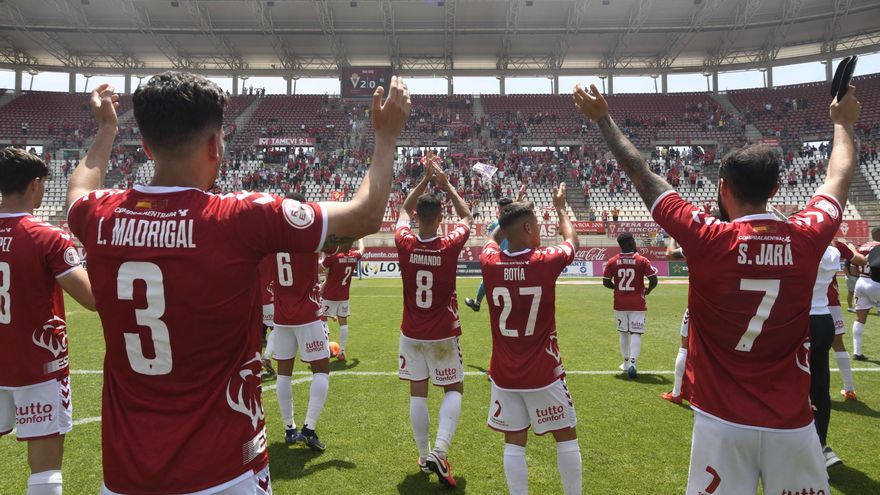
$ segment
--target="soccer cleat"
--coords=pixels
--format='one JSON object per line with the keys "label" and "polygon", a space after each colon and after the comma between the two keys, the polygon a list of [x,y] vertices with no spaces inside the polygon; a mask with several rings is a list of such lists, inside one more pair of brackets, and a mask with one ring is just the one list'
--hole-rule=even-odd
{"label": "soccer cleat", "polygon": [[336,359],[339,361],[346,361],[346,357],[344,352],[339,352],[341,353],[337,354]]}
{"label": "soccer cleat", "polygon": [[619,364],[619,370],[622,371],[627,371],[627,367],[628,361],[624,361],[620,366]]}
{"label": "soccer cleat", "polygon": [[863,354],[853,354],[853,359],[857,361],[866,361],[869,359]]}
{"label": "soccer cleat", "polygon": [[633,379],[637,378],[637,371],[635,365],[630,365],[627,371],[628,376]]}
{"label": "soccer cleat", "polygon": [[325,444],[320,441],[315,431],[312,430],[306,427],[304,427],[296,440],[303,443],[314,451],[324,451],[326,447]]}
{"label": "soccer cleat", "polygon": [[267,374],[267,375],[272,376],[276,375],[276,373],[271,363],[271,359],[266,358],[262,360],[262,364]]}
{"label": "soccer cleat", "polygon": [[847,307],[847,311],[850,313],[854,313],[856,312],[854,308],[852,307]]}
{"label": "soccer cleat", "polygon": [[855,391],[851,390],[846,390],[844,389],[840,391],[841,395],[843,396],[845,401],[858,401]]}
{"label": "soccer cleat", "polygon": [[299,439],[300,435],[297,428],[286,428],[285,431],[285,440],[288,445],[294,445]]}
{"label": "soccer cleat", "polygon": [[823,454],[825,458],[825,463],[826,469],[843,464],[842,460],[834,453],[830,446],[825,446],[823,450]]}
{"label": "soccer cleat", "polygon": [[465,301],[465,305],[472,309],[475,313],[480,311],[480,304],[475,301],[474,299],[470,298],[466,298]]}
{"label": "soccer cleat", "polygon": [[666,400],[678,405],[682,404],[683,399],[681,394],[677,395],[673,395],[672,392],[668,392],[660,395],[660,397]]}
{"label": "soccer cleat", "polygon": [[444,485],[450,488],[456,487],[456,481],[453,476],[451,471],[451,467],[447,459],[439,456],[436,452],[433,451],[428,454],[426,461],[427,465],[433,472],[437,474],[440,482]]}
{"label": "soccer cleat", "polygon": [[431,469],[428,465],[425,459],[424,459],[420,457],[417,459],[417,463],[422,473],[429,474],[433,471]]}

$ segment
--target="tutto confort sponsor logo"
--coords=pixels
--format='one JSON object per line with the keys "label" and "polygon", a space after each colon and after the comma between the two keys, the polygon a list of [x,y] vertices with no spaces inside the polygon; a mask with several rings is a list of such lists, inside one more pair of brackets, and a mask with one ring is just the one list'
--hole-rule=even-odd
{"label": "tutto confort sponsor logo", "polygon": [[318,352],[324,349],[324,340],[317,340],[319,341],[306,342],[306,352]]}
{"label": "tutto confort sponsor logo", "polygon": [[557,421],[564,419],[565,417],[564,407],[560,406],[550,406],[550,407],[535,410],[538,420],[538,424]]}
{"label": "tutto confort sponsor logo", "polygon": [[53,419],[53,406],[49,404],[43,404],[39,402],[35,402],[25,406],[16,406],[17,417],[16,422],[18,425],[33,424],[47,422],[51,422]]}
{"label": "tutto confort sponsor logo", "polygon": [[442,369],[435,369],[435,376],[439,379],[453,379],[457,377],[457,372],[455,368],[446,368]]}

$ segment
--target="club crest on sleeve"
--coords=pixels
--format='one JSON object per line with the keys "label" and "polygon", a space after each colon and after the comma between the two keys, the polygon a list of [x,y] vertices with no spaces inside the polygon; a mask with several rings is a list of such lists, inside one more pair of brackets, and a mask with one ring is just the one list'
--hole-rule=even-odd
{"label": "club crest on sleeve", "polygon": [[837,219],[839,215],[839,212],[836,206],[826,199],[822,199],[813,205],[818,209],[819,209],[825,212],[833,219]]}
{"label": "club crest on sleeve", "polygon": [[64,260],[68,265],[73,266],[78,266],[80,263],[80,258],[76,248],[71,246],[66,249],[64,253]]}
{"label": "club crest on sleeve", "polygon": [[299,229],[304,229],[309,227],[314,223],[315,217],[315,211],[311,206],[291,199],[285,199],[282,203],[282,208],[285,218],[290,225]]}

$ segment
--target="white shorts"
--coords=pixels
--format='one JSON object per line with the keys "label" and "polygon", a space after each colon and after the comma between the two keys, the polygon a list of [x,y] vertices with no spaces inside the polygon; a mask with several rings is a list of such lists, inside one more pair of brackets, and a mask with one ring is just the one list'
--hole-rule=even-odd
{"label": "white shorts", "polygon": [[681,336],[686,338],[688,337],[689,319],[689,309],[686,309],[683,315],[681,327]]}
{"label": "white shorts", "polygon": [[845,322],[843,312],[841,306],[829,306],[828,308],[834,321],[835,329],[835,335],[844,335],[846,330],[845,326]]}
{"label": "white shorts", "polygon": [[329,358],[329,337],[324,322],[319,320],[308,324],[296,326],[288,326],[275,324],[273,328],[273,334],[276,334],[273,346],[273,357],[277,360],[283,360],[294,359],[298,354],[301,361],[309,363]]}
{"label": "white shorts", "polygon": [[620,332],[636,333],[643,334],[645,329],[646,311],[614,311],[614,315],[617,322],[617,330]]}
{"label": "white shorts", "polygon": [[323,314],[328,317],[341,317],[346,318],[350,316],[350,310],[349,301],[331,301],[326,299],[322,301],[323,305]]}
{"label": "white shorts", "polygon": [[410,381],[422,381],[431,378],[433,385],[438,386],[449,386],[463,381],[464,375],[462,356],[458,337],[437,341],[421,341],[408,338],[401,334],[399,346],[399,379]]}
{"label": "white shorts", "polygon": [[[268,466],[258,472],[254,473],[245,473],[238,477],[228,482],[218,485],[214,487],[183,495],[272,495],[269,467]],[[123,495],[112,491],[102,484],[100,495]]]}
{"label": "white shorts", "polygon": [[17,439],[23,441],[67,434],[72,428],[72,401],[69,377],[55,379],[31,386],[0,389],[0,436],[7,434],[15,427]]}
{"label": "white shorts", "polygon": [[855,289],[855,300],[856,310],[869,310],[875,307],[880,307],[880,283],[875,282],[871,279],[866,277],[859,277]]}
{"label": "white shorts", "polygon": [[831,495],[821,446],[813,424],[796,430],[759,430],[729,424],[695,410],[687,495],[755,495],[760,477],[766,494],[794,493],[807,493]]}
{"label": "white shorts", "polygon": [[262,305],[263,320],[263,324],[270,327],[274,325],[274,304]]}
{"label": "white shorts", "polygon": [[564,379],[561,378],[549,386],[538,390],[519,390],[501,389],[492,382],[490,404],[487,423],[490,428],[503,432],[518,432],[526,430],[531,426],[536,435],[542,435],[546,433],[575,427],[578,422],[572,400]]}

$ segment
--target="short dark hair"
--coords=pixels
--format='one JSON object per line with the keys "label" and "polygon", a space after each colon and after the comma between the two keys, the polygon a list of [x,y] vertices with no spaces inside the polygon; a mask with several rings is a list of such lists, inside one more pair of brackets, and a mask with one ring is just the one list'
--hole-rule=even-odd
{"label": "short dark hair", "polygon": [[502,208],[514,202],[511,198],[507,197],[503,197],[497,201],[498,208]]}
{"label": "short dark hair", "polygon": [[416,210],[420,220],[429,221],[435,220],[441,213],[441,201],[436,195],[429,193],[425,193],[420,196],[417,201]]}
{"label": "short dark hair", "polygon": [[4,195],[23,193],[27,187],[34,179],[47,177],[49,173],[48,166],[38,157],[21,149],[10,147],[0,150],[0,192]]}
{"label": "short dark hair", "polygon": [[206,128],[221,128],[223,121],[223,117],[227,102],[227,95],[218,85],[202,76],[184,72],[169,71],[154,76],[144,85],[138,88],[133,95],[133,106],[135,119],[146,144],[152,149],[173,151],[191,140]]}
{"label": "short dark hair", "polygon": [[720,179],[724,179],[726,186],[730,188],[733,195],[743,202],[754,205],[767,201],[778,183],[779,177],[779,159],[773,149],[765,145],[752,145],[729,152],[722,160],[719,172]]}
{"label": "short dark hair", "polygon": [[530,202],[512,202],[501,209],[501,213],[499,217],[499,225],[501,229],[506,229],[522,218],[528,216],[534,216],[534,205]]}
{"label": "short dark hair", "polygon": [[620,248],[625,252],[634,252],[636,247],[636,242],[632,233],[625,232],[620,234],[617,238],[617,242]]}
{"label": "short dark hair", "polygon": [[298,192],[290,192],[285,195],[286,199],[290,199],[301,202],[305,202],[306,198],[302,193]]}

